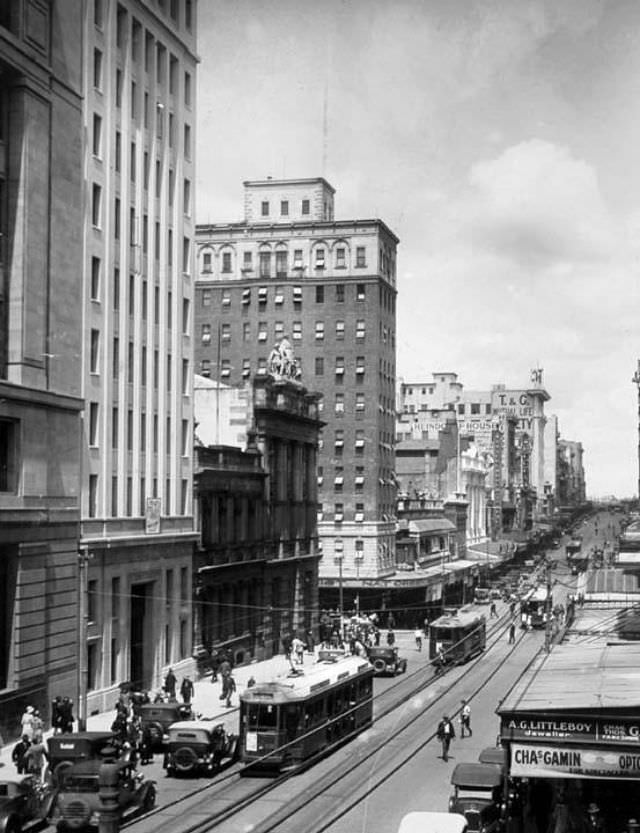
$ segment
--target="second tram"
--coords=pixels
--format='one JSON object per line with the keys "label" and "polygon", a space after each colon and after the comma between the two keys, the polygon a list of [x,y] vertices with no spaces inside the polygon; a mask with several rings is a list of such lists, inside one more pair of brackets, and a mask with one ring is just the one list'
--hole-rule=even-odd
{"label": "second tram", "polygon": [[309,666],[247,689],[240,696],[240,735],[238,748],[240,759],[252,769],[278,770],[295,768],[311,757],[330,751],[371,724],[373,711],[373,683],[374,669],[367,660],[359,657],[344,657],[321,660]]}
{"label": "second tram", "polygon": [[483,651],[486,644],[486,620],[484,616],[473,612],[459,611],[454,615],[449,614],[442,616],[430,623],[429,630],[429,644],[430,658],[435,659],[442,648],[446,664],[462,664]]}
{"label": "second tram", "polygon": [[528,621],[529,616],[531,628],[541,628],[545,627],[548,616],[553,607],[553,598],[546,586],[540,586],[528,592],[522,599],[520,608],[523,621]]}

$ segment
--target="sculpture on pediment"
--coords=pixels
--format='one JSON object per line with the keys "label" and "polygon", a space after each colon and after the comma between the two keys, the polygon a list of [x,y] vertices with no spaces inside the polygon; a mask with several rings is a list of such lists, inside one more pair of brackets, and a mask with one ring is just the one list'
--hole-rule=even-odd
{"label": "sculpture on pediment", "polygon": [[299,361],[294,355],[292,344],[287,335],[284,335],[280,342],[274,346],[268,358],[268,371],[273,377],[296,380],[299,380],[301,376],[301,369]]}

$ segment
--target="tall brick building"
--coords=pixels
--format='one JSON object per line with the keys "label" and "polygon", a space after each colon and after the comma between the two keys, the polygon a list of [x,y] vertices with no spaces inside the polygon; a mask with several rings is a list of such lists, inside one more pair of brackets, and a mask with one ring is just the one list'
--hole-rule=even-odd
{"label": "tall brick building", "polygon": [[396,237],[380,219],[335,220],[333,188],[324,178],[244,182],[244,220],[196,227],[197,269],[194,318],[196,371],[231,385],[266,373],[271,347],[287,334],[301,363],[304,382],[323,395],[322,419],[326,422],[318,462],[318,530],[323,552],[320,568],[320,585],[339,574],[377,579],[394,572],[396,490],[394,464],[396,329]]}

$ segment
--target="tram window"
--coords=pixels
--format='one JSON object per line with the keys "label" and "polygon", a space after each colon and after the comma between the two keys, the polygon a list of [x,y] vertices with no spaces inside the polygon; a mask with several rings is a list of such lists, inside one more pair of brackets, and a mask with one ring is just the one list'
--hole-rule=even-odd
{"label": "tram window", "polygon": [[266,705],[250,704],[248,711],[248,730],[255,731],[259,729],[273,729],[277,727],[277,708],[271,705]]}
{"label": "tram window", "polygon": [[291,738],[295,736],[298,726],[299,715],[297,706],[293,705],[286,706],[285,715],[285,726],[287,737]]}

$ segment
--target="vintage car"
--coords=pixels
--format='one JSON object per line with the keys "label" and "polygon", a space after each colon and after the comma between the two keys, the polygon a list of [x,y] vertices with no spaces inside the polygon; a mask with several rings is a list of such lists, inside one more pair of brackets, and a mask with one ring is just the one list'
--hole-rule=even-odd
{"label": "vintage car", "polygon": [[27,775],[14,778],[0,780],[0,833],[18,833],[38,827],[43,826],[50,811],[54,791],[43,787],[38,778],[32,775]]}
{"label": "vintage car", "polygon": [[406,672],[407,666],[407,660],[399,656],[398,647],[388,646],[375,646],[368,648],[367,652],[369,661],[373,666],[377,677],[390,674],[394,676],[398,673],[402,673]]}
{"label": "vintage car", "polygon": [[47,753],[48,763],[44,778],[55,785],[63,772],[75,763],[87,760],[101,760],[103,750],[108,747],[111,751],[114,746],[114,734],[110,732],[78,732],[66,734],[54,735],[47,740]]}
{"label": "vintage car", "polygon": [[158,749],[167,743],[169,726],[177,722],[192,719],[192,706],[174,702],[146,704],[139,707],[139,714],[141,721],[141,730],[149,729],[153,749]]}
{"label": "vintage car", "polygon": [[[50,817],[51,821],[57,825],[58,830],[77,830],[97,826],[102,805],[99,792],[99,775],[103,760],[88,760],[71,766],[64,773],[60,780]],[[145,779],[142,773],[137,772],[134,765],[128,761],[120,760],[115,762],[118,768],[118,809],[121,820],[139,812],[149,812],[154,808],[156,799],[156,787],[154,781]]]}
{"label": "vintage car", "polygon": [[169,727],[168,747],[165,755],[164,766],[169,776],[180,774],[202,774],[211,775],[218,771],[223,759],[235,757],[237,742],[237,736],[226,732],[223,723],[214,724],[211,720],[198,720],[178,722]]}
{"label": "vintage car", "polygon": [[454,791],[449,800],[449,812],[463,815],[467,821],[469,833],[497,833],[505,828],[506,810],[503,800],[504,780],[504,770],[501,765],[488,763],[460,763],[455,766],[451,778]]}

